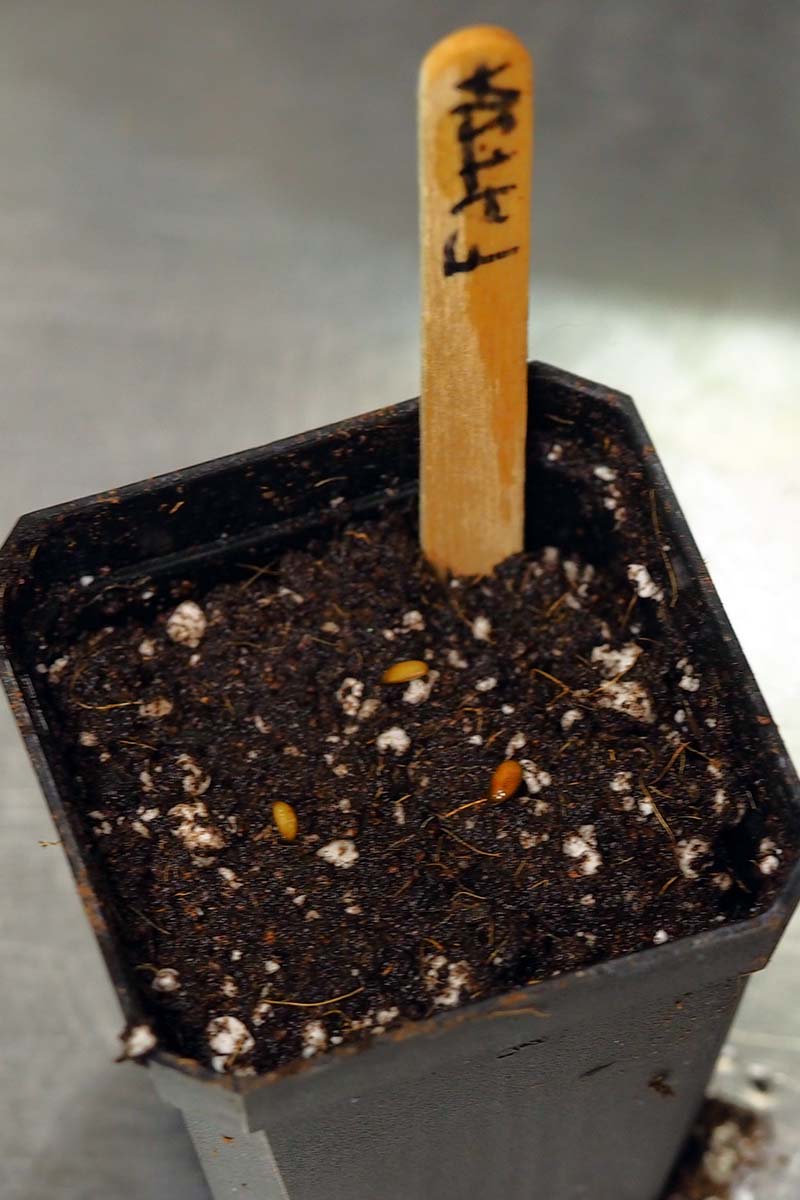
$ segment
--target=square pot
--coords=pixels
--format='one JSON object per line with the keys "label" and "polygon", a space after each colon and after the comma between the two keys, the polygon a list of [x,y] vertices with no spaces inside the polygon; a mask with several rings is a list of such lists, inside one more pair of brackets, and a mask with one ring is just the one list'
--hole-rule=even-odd
{"label": "square pot", "polygon": [[[162,1098],[181,1109],[215,1195],[297,1200],[517,1200],[534,1195],[547,1200],[656,1200],[697,1108],[750,973],[764,967],[800,895],[800,874],[796,865],[766,913],[403,1026],[372,1041],[252,1078],[216,1075],[196,1063],[159,1048],[146,1063]],[[415,401],[261,448],[27,516],[19,521],[0,555],[0,644],[4,685],[61,836],[127,1022],[147,1020],[134,972],[126,962],[107,886],[82,821],[75,785],[53,733],[41,676],[36,673],[36,631],[59,625],[67,587],[91,576],[97,589],[181,572],[211,578],[224,561],[259,561],[322,530],[413,497],[417,487],[418,434]],[[528,542],[579,547],[586,555],[613,524],[595,497],[580,496],[542,450],[543,437],[567,422],[591,431],[601,424],[636,452],[644,483],[660,512],[660,539],[669,543],[672,581],[690,618],[692,650],[728,680],[737,723],[755,749],[763,793],[791,818],[796,858],[800,804],[798,782],[642,424],[629,398],[548,367],[534,364],[529,375],[530,409]]]}

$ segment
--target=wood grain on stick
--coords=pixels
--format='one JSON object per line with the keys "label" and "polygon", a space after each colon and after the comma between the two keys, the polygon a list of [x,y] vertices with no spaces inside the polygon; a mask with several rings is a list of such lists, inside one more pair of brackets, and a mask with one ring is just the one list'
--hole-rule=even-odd
{"label": "wood grain on stick", "polygon": [[432,48],[422,64],[419,89],[419,119],[422,321],[420,516],[422,551],[439,572],[482,575],[523,547],[527,392],[526,381],[530,203],[533,134],[532,69],[527,50],[513,35],[497,27],[479,26],[455,32]]}

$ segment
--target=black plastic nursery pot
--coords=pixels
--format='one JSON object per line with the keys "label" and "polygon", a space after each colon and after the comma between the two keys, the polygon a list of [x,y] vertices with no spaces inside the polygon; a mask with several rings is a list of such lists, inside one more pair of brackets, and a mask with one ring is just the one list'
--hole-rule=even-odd
{"label": "black plastic nursery pot", "polygon": [[[794,864],[765,912],[752,916],[389,1030],[381,1037],[255,1076],[216,1073],[160,1047],[146,1061],[162,1099],[181,1109],[215,1197],[248,1196],[265,1200],[523,1200],[656,1200],[699,1104],[749,976],[766,964],[799,897],[800,873]],[[411,401],[270,446],[22,517],[2,550],[0,611],[3,679],[19,726],[65,846],[84,906],[104,956],[126,1020],[131,1027],[151,1020],[141,981],[127,960],[110,891],[82,818],[82,798],[50,722],[45,677],[36,672],[36,638],[59,619],[66,584],[85,594],[187,572],[211,579],[224,563],[259,562],[310,535],[413,498],[417,485],[417,405]],[[645,491],[657,506],[656,540],[669,548],[670,583],[690,624],[692,652],[722,673],[737,722],[756,751],[760,795],[786,815],[795,840],[784,851],[784,865],[797,857],[800,798],[797,779],[647,435],[629,398],[545,366],[530,369],[528,542],[569,546],[578,535],[586,546],[612,528],[600,494],[577,496],[556,455],[545,453],[560,429],[576,423],[591,431],[598,420],[636,452]]]}

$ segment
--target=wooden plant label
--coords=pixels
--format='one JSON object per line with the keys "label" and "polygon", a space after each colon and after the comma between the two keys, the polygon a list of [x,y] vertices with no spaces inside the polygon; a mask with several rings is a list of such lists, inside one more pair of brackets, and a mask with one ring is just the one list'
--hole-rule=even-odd
{"label": "wooden plant label", "polygon": [[523,546],[527,386],[526,381],[530,187],[532,156],[532,66],[526,50],[512,34],[494,27],[480,26],[456,32],[435,46],[422,63],[419,91],[422,341],[420,512],[422,549],[439,572],[485,574]]}

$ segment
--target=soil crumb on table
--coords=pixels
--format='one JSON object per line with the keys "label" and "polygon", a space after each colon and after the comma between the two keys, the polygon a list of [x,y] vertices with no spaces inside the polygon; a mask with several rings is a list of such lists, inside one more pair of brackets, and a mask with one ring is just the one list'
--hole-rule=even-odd
{"label": "soil crumb on table", "polygon": [[[758,1167],[763,1160],[769,1130],[764,1119],[752,1111],[719,1099],[707,1099],[700,1112],[662,1200],[737,1200],[736,1184],[743,1171]],[[746,1196],[742,1190],[741,1200]]]}
{"label": "soil crumb on table", "polygon": [[730,686],[678,628],[667,572],[631,524],[624,561],[592,562],[551,545],[511,558],[491,577],[440,583],[420,559],[412,514],[400,510],[382,519],[360,521],[216,583],[187,579],[112,587],[87,600],[88,618],[39,648],[55,730],[67,747],[83,798],[87,835],[107,877],[118,922],[152,1025],[163,1045],[226,1072],[262,1072],[467,1003],[620,955],[655,947],[765,909],[786,871],[784,819],[765,804],[747,739],[732,722]]}

